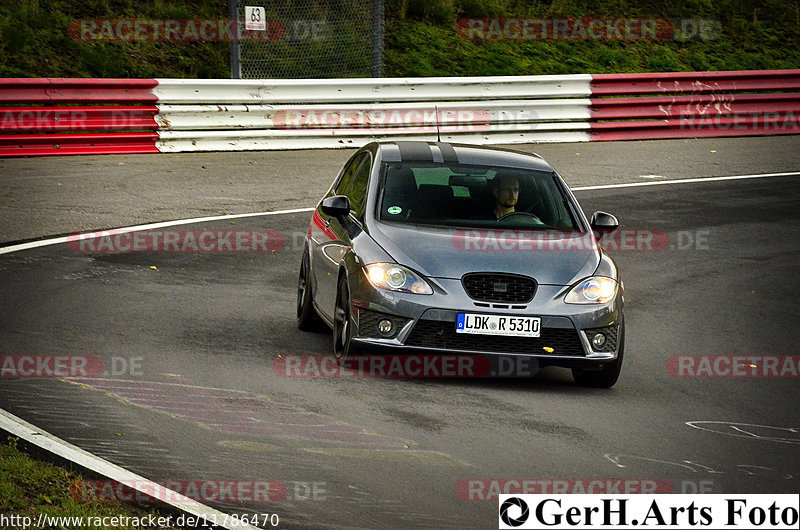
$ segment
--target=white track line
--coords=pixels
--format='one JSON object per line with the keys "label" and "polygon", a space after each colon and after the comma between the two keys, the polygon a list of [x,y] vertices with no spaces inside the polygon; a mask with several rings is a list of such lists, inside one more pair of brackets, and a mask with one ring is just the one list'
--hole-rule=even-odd
{"label": "white track line", "polygon": [[[234,214],[194,218],[175,220],[125,227],[81,233],[85,237],[89,238],[93,235],[113,235],[138,231],[152,230],[162,228],[187,224],[242,218],[262,216],[268,216],[306,212],[310,212],[315,209],[311,207],[306,208],[238,214]],[[54,238],[0,247],[0,255],[35,248],[63,243],[67,243],[71,236],[62,236]]]}
{"label": "white track line", "polygon": [[[155,229],[188,224],[240,218],[278,215],[309,212],[314,211],[312,207],[284,210],[224,215],[167,221],[91,232],[80,233],[85,236],[98,235],[118,234]],[[595,186],[583,186],[571,188],[572,191],[600,190],[607,189],[693,183],[778,177],[800,176],[800,172],[787,172],[785,173],[775,173],[693,178],[671,180],[599,185]],[[68,235],[54,238],[0,247],[0,255],[68,242]]]}
{"label": "white track line", "polygon": [[77,464],[82,467],[137,490],[168,505],[218,526],[232,530],[247,529],[257,529],[253,526],[239,523],[232,517],[154,482],[81,449],[5,411],[0,408],[0,429],[54,454]]}

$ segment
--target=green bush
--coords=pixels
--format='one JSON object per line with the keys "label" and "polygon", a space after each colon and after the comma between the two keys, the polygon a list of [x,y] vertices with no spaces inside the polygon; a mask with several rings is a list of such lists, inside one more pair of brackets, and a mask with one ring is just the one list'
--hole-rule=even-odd
{"label": "green bush", "polygon": [[[512,75],[691,70],[725,70],[800,67],[800,0],[549,0],[386,0],[384,75],[396,77],[415,76]],[[0,3],[0,77],[148,77],[229,78],[229,44],[225,42],[197,43],[152,42],[88,42],[71,39],[66,30],[72,20],[84,18],[227,18],[227,1],[217,0],[21,0]],[[591,17],[705,18],[719,21],[720,38],[703,41],[589,41],[525,40],[492,41],[466,40],[455,31],[458,18],[527,17]],[[302,66],[305,71],[325,71],[327,58],[322,51]]]}

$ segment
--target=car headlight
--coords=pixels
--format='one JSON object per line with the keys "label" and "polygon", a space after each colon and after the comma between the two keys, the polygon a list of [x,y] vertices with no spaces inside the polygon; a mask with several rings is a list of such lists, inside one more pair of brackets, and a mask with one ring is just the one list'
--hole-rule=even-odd
{"label": "car headlight", "polygon": [[617,290],[617,281],[611,278],[600,276],[594,276],[583,280],[576,285],[569,291],[564,300],[566,303],[575,304],[601,304],[606,303],[612,300],[616,294]]}
{"label": "car headlight", "polygon": [[379,288],[394,291],[405,292],[417,294],[434,294],[429,284],[418,275],[409,269],[396,264],[386,263],[375,263],[365,266],[367,276],[372,284]]}

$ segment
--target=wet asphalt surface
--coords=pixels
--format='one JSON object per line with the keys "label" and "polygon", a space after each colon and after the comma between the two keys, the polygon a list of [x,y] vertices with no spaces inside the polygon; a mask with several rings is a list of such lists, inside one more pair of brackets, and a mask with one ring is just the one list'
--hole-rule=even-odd
{"label": "wet asphalt surface", "polygon": [[[327,190],[342,164],[355,151],[339,150],[263,151],[124,155],[105,155],[17,158],[0,158],[0,244],[50,235],[141,224],[175,219],[287,209],[314,205]],[[658,141],[555,144],[516,144],[508,147],[541,154],[557,169],[571,186],[607,184],[647,180],[641,176],[658,175],[673,178],[686,178],[790,171],[800,169],[800,135],[741,138],[712,138]]]}
{"label": "wet asphalt surface", "polygon": [[303,213],[183,226],[187,230],[274,230],[284,241],[273,253],[91,253],[60,245],[1,256],[0,355],[83,355],[101,359],[106,372],[90,378],[0,378],[0,407],[86,450],[152,479],[274,480],[286,486],[279,502],[208,502],[226,512],[280,514],[283,527],[439,528],[496,527],[498,503],[476,479],[527,479],[545,482],[562,479],[649,480],[678,492],[794,493],[800,484],[800,405],[797,378],[676,378],[666,367],[674,355],[796,355],[800,214],[800,178],[774,178],[576,192],[585,212],[601,209],[617,214],[624,228],[664,231],[671,243],[661,251],[616,251],[626,287],[627,354],[619,382],[610,391],[576,387],[568,370],[549,367],[530,379],[455,379],[287,378],[276,372],[274,363],[290,356],[330,353],[331,333],[301,333],[294,325],[295,289],[301,246],[310,215]]}

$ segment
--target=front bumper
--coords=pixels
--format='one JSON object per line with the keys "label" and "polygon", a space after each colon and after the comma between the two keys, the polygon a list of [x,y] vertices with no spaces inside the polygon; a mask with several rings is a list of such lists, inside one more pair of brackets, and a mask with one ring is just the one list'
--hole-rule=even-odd
{"label": "front bumper", "polygon": [[[562,302],[568,287],[540,285],[533,300],[521,307],[504,304],[488,304],[477,302],[468,297],[459,280],[435,279],[434,295],[417,295],[379,290],[357,275],[350,280],[356,328],[353,344],[361,351],[372,354],[465,354],[535,359],[539,366],[547,365],[584,368],[599,367],[617,358],[623,331],[623,296],[621,288],[616,298],[607,304],[595,305],[573,305]],[[539,316],[542,320],[540,338],[529,338],[460,334],[455,332],[456,316],[458,312],[528,316]],[[602,348],[593,348],[590,338],[601,331],[607,339]],[[384,319],[392,321],[392,334],[379,333],[377,323]]]}

